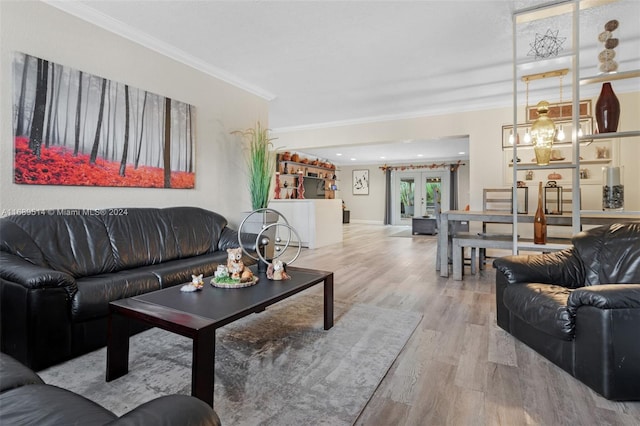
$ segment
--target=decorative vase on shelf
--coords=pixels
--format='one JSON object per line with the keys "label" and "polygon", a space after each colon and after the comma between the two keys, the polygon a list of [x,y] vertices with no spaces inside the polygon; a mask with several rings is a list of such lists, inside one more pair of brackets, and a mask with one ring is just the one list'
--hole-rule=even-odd
{"label": "decorative vase on shelf", "polygon": [[536,212],[534,216],[534,244],[546,244],[547,238],[547,227],[546,218],[544,213],[543,198],[543,191],[542,182],[539,182],[538,205]]}
{"label": "decorative vase on shelf", "polygon": [[613,90],[610,82],[603,83],[601,91],[596,103],[595,110],[595,116],[599,133],[608,133],[617,131],[620,113],[620,103]]}
{"label": "decorative vase on shelf", "polygon": [[603,167],[603,211],[622,211],[624,208],[624,192],[623,177],[624,175],[622,167]]}
{"label": "decorative vase on shelf", "polygon": [[554,141],[556,134],[556,128],[554,122],[548,117],[549,107],[549,103],[546,101],[540,101],[537,105],[538,118],[533,123],[531,127],[531,138],[534,150],[537,165],[548,165],[551,158],[553,141]]}
{"label": "decorative vase on shelf", "polygon": [[281,184],[280,183],[280,173],[276,171],[275,182],[274,199],[280,199]]}

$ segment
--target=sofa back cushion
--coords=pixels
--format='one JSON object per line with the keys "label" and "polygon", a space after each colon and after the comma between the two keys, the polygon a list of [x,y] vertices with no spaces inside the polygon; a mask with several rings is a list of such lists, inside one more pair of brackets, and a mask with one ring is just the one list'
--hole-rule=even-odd
{"label": "sofa back cushion", "polygon": [[584,264],[585,270],[585,285],[612,284],[625,284],[640,283],[640,223],[628,223],[603,226],[579,233],[573,239],[573,244],[578,255]]}
{"label": "sofa back cushion", "polygon": [[104,225],[106,229],[116,265],[116,271],[157,263],[177,258],[178,254],[176,241],[171,224],[161,209],[129,208],[116,215],[109,215],[104,218]]}
{"label": "sofa back cushion", "polygon": [[124,270],[212,252],[216,250],[221,235],[228,222],[224,217],[214,212],[194,207],[173,207],[164,209],[148,208],[136,208],[105,210],[105,214],[83,214],[79,211],[66,214],[56,211],[49,215],[21,216],[10,216],[0,220],[0,249],[19,256],[37,265],[67,273],[76,278],[115,272]]}
{"label": "sofa back cushion", "polygon": [[193,207],[175,207],[166,209],[134,208],[126,209],[126,214],[105,216],[104,221],[113,251],[117,271],[131,268],[160,263],[182,258],[194,256],[214,251],[217,246],[220,234],[227,223],[223,217],[213,212]]}
{"label": "sofa back cushion", "polygon": [[[34,264],[70,274],[75,277],[86,276],[113,271],[115,267],[115,262],[106,229],[100,216],[76,214],[57,214],[60,212],[51,212],[51,214],[10,216],[3,219],[2,232],[2,250],[7,251],[22,257]],[[12,232],[5,233],[6,228]]]}
{"label": "sofa back cushion", "polygon": [[173,232],[175,237],[179,258],[183,258],[195,256],[216,251],[223,231],[227,224],[227,220],[221,215],[211,211],[193,207],[174,207],[176,208],[164,209],[168,219],[172,225]]}

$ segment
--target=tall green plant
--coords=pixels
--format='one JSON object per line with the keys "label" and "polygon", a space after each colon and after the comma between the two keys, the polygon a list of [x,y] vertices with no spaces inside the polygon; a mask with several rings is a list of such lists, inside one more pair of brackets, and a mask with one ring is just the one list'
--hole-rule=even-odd
{"label": "tall green plant", "polygon": [[247,129],[243,131],[235,131],[231,134],[240,134],[249,142],[247,162],[248,170],[248,183],[253,211],[254,210],[267,207],[270,197],[271,180],[275,172],[275,153],[271,150],[273,138],[269,138],[268,133],[268,129],[262,127],[259,121],[254,128]]}

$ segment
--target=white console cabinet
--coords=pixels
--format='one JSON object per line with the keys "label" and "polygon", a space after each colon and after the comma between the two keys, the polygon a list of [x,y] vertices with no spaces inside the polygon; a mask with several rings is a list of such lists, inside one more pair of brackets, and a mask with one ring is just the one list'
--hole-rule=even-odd
{"label": "white console cabinet", "polygon": [[313,249],[328,245],[342,242],[342,201],[338,199],[280,199],[270,201],[269,208],[276,210],[286,218],[291,226],[295,228],[300,237],[302,246]]}

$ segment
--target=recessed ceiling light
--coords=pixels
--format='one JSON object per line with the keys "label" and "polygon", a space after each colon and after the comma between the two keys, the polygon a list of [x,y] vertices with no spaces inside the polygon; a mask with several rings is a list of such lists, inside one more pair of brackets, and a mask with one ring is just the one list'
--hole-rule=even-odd
{"label": "recessed ceiling light", "polygon": [[336,153],[336,156],[342,156],[342,153]]}
{"label": "recessed ceiling light", "polygon": [[460,155],[463,155],[467,153],[463,151],[462,151],[457,153]]}
{"label": "recessed ceiling light", "polygon": [[418,157],[423,157],[423,154],[417,154]]}
{"label": "recessed ceiling light", "polygon": [[383,156],[378,157],[381,159],[385,159],[387,157]]}
{"label": "recessed ceiling light", "polygon": [[352,158],[349,160],[353,161],[356,161],[356,158]]}

